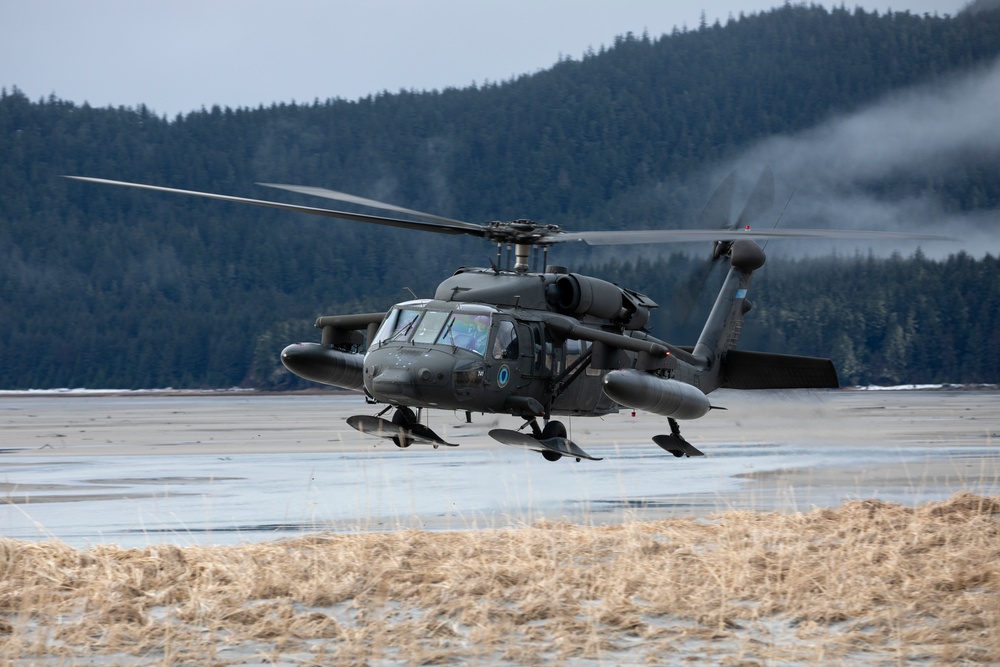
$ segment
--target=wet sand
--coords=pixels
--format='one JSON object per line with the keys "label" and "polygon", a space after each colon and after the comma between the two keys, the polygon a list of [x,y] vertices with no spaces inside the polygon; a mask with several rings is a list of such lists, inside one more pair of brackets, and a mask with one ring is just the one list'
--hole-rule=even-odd
{"label": "wet sand", "polygon": [[234,394],[0,395],[0,490],[6,500],[0,522],[4,535],[26,539],[60,539],[79,544],[107,541],[142,543],[153,541],[207,542],[256,540],[313,530],[381,530],[398,527],[441,529],[515,525],[543,518],[606,524],[626,519],[709,514],[729,509],[793,511],[840,504],[851,498],[877,498],[914,505],[967,490],[986,495],[1000,495],[1000,392],[984,390],[717,392],[710,397],[721,408],[700,420],[681,423],[684,436],[708,456],[679,460],[653,445],[650,436],[667,432],[666,419],[643,413],[566,420],[572,440],[604,462],[544,461],[539,455],[497,444],[485,434],[493,427],[517,428],[519,419],[478,414],[466,425],[463,414],[431,412],[428,424],[459,447],[435,449],[417,445],[401,451],[389,442],[360,435],[343,422],[350,414],[374,414],[378,409],[354,394],[278,395]]}

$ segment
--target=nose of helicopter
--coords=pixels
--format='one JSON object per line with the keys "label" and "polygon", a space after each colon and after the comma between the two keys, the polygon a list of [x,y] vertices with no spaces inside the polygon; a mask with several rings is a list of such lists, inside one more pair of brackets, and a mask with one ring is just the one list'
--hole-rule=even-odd
{"label": "nose of helicopter", "polygon": [[418,402],[432,406],[449,407],[474,396],[482,387],[485,374],[483,362],[456,356],[440,350],[423,348],[396,348],[371,351],[364,361],[364,383],[369,393],[378,400],[385,402]]}
{"label": "nose of helicopter", "polygon": [[[371,375],[370,391],[376,398],[403,399],[413,399],[417,397],[417,386],[409,369],[396,367],[380,368],[375,366]],[[369,375],[369,369],[367,365],[365,369],[366,377],[366,385]]]}

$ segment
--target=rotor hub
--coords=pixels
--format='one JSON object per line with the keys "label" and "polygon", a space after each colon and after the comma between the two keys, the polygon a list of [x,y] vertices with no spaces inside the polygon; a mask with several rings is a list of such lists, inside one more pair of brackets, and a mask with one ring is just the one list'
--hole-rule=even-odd
{"label": "rotor hub", "polygon": [[553,237],[561,233],[560,228],[556,225],[543,225],[529,219],[520,219],[512,221],[493,221],[486,226],[485,236],[488,240],[498,243],[506,243],[520,245],[549,245],[555,242]]}

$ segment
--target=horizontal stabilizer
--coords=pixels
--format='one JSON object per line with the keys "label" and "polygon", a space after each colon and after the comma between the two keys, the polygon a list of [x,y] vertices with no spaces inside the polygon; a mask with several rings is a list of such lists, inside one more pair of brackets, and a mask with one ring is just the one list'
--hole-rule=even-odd
{"label": "horizontal stabilizer", "polygon": [[722,388],[747,390],[758,389],[839,388],[839,383],[832,360],[821,358],[735,350],[729,350],[723,358],[722,370],[723,376]]}

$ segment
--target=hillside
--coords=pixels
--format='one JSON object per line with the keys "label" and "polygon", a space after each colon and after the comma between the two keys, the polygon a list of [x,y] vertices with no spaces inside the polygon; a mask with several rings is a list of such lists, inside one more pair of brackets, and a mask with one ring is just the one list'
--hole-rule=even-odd
{"label": "hillside", "polygon": [[[316,338],[310,324],[317,314],[382,309],[414,292],[424,296],[460,263],[485,264],[494,251],[473,241],[436,238],[229,205],[69,182],[61,174],[81,174],[275,199],[256,182],[286,182],[325,186],[471,221],[527,217],[576,229],[693,225],[721,170],[755,156],[756,147],[817,132],[841,117],[858,117],[902,91],[931,89],[994,67],[1000,51],[1000,11],[983,11],[949,18],[788,5],[770,12],[666,36],[621,36],[613,46],[530,76],[478,87],[243,109],[208,109],[167,119],[140,108],[97,109],[54,98],[32,101],[15,89],[0,94],[0,388],[291,386],[277,365],[277,352],[289,341]],[[806,350],[786,327],[815,309],[815,301],[797,285],[817,278],[813,265],[790,262],[768,271],[759,306],[744,330],[747,344],[814,354],[832,354],[853,381],[908,381],[926,375],[926,360],[918,352],[951,343],[956,360],[938,369],[933,377],[954,382],[998,380],[1000,366],[978,363],[977,350],[997,348],[997,327],[978,310],[933,312],[936,319],[981,329],[987,342],[961,346],[962,328],[946,339],[913,324],[893,285],[874,284],[841,259],[837,299],[885,288],[881,303],[907,337],[937,336],[910,342],[907,355],[868,360],[865,351],[886,342],[865,337],[844,318],[829,319]],[[881,202],[915,201],[935,219],[970,219],[1000,207],[1000,159],[993,143],[985,141],[947,162],[925,155],[906,156],[905,163],[944,166],[917,171],[892,166],[855,186]],[[664,306],[656,333],[690,335],[670,318],[671,288],[684,284],[707,248],[692,248],[661,273],[638,275],[628,286],[646,291]],[[785,150],[767,155],[785,188],[800,188],[789,212],[798,223],[840,222],[794,205],[818,201],[802,183],[801,153]],[[948,282],[953,263],[918,259],[863,259],[902,283],[930,273]],[[985,280],[972,280],[978,303],[997,303],[996,265],[991,257],[954,260]],[[609,274],[633,266],[629,252],[561,256]],[[974,297],[929,301],[928,308],[957,308]],[[842,180],[828,189],[844,193]]]}

